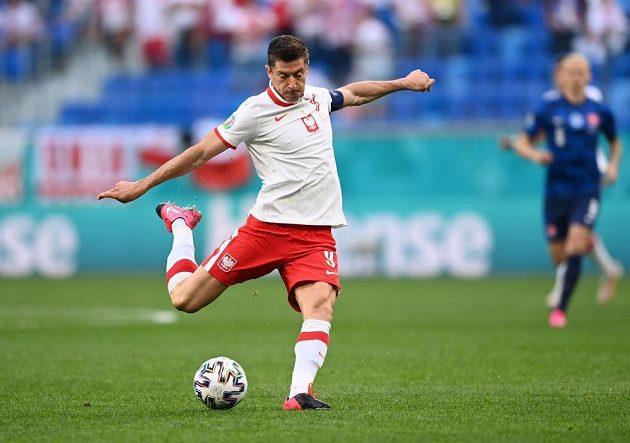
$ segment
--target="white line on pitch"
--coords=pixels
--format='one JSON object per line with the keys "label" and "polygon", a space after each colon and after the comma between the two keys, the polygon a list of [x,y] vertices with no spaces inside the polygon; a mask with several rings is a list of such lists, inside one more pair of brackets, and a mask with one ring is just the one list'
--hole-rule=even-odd
{"label": "white line on pitch", "polygon": [[171,324],[177,322],[177,314],[172,311],[138,308],[95,307],[34,306],[25,305],[19,306],[6,306],[0,306],[0,330],[19,329],[43,329],[74,326],[105,327],[138,324]]}

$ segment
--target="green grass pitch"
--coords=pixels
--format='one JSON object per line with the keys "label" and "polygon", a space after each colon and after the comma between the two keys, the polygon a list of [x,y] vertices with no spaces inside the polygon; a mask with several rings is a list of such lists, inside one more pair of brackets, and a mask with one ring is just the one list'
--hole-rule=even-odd
{"label": "green grass pitch", "polygon": [[[618,296],[605,309],[595,306],[596,279],[582,280],[569,313],[569,326],[564,330],[550,330],[546,324],[547,311],[542,303],[552,278],[512,278],[465,281],[444,279],[428,280],[346,279],[335,313],[328,356],[315,384],[321,398],[334,406],[330,411],[283,411],[280,407],[288,388],[293,361],[293,346],[302,320],[286,305],[283,283],[275,279],[260,280],[233,287],[214,304],[195,314],[179,313],[171,308],[162,277],[90,278],[66,280],[0,280],[0,442],[38,441],[167,442],[207,441],[218,442],[381,442],[444,441],[597,442],[630,441],[630,281],[622,281]],[[234,358],[244,367],[249,381],[249,394],[235,409],[213,412],[195,398],[192,387],[192,375],[204,360],[222,354]]]}

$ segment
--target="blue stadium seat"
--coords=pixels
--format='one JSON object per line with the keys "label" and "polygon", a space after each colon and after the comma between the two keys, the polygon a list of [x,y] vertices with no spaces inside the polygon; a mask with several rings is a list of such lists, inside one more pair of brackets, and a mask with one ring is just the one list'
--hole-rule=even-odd
{"label": "blue stadium seat", "polygon": [[62,108],[59,120],[60,123],[70,125],[97,124],[102,120],[102,114],[100,106],[92,104],[82,103],[74,103],[70,102],[65,104]]}

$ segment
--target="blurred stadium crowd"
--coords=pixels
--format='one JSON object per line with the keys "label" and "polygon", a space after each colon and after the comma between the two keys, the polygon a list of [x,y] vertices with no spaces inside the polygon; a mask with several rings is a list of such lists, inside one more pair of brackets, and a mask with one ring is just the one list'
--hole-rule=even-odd
{"label": "blurred stadium crowd", "polygon": [[[265,75],[258,75],[265,60],[268,38],[281,33],[293,33],[305,39],[311,51],[312,73],[323,86],[336,86],[358,79],[385,79],[420,67],[438,79],[441,91],[421,107],[407,95],[391,96],[381,110],[375,105],[369,117],[408,120],[420,118],[518,118],[548,86],[554,56],[575,49],[587,54],[594,64],[596,81],[606,92],[614,88],[617,102],[630,99],[630,47],[628,43],[630,0],[157,0],[0,0],[0,81],[6,84],[19,84],[44,78],[52,72],[63,71],[69,59],[84,45],[103,45],[118,72],[105,82],[102,103],[87,106],[71,102],[60,114],[60,123],[110,122],[121,123],[151,121],[182,123],[207,112],[208,102],[217,106],[211,113],[224,117],[246,96],[265,86]],[[146,108],[165,112],[143,113],[141,101]],[[630,126],[627,118],[621,126]]]}

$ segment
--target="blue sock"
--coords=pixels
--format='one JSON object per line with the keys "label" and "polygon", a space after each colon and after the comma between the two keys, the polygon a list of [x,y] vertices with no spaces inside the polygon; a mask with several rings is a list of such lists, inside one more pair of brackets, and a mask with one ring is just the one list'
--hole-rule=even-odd
{"label": "blue sock", "polygon": [[558,308],[566,312],[570,299],[581,273],[582,261],[582,255],[569,255],[566,260],[566,271],[564,277],[564,282],[560,302]]}

